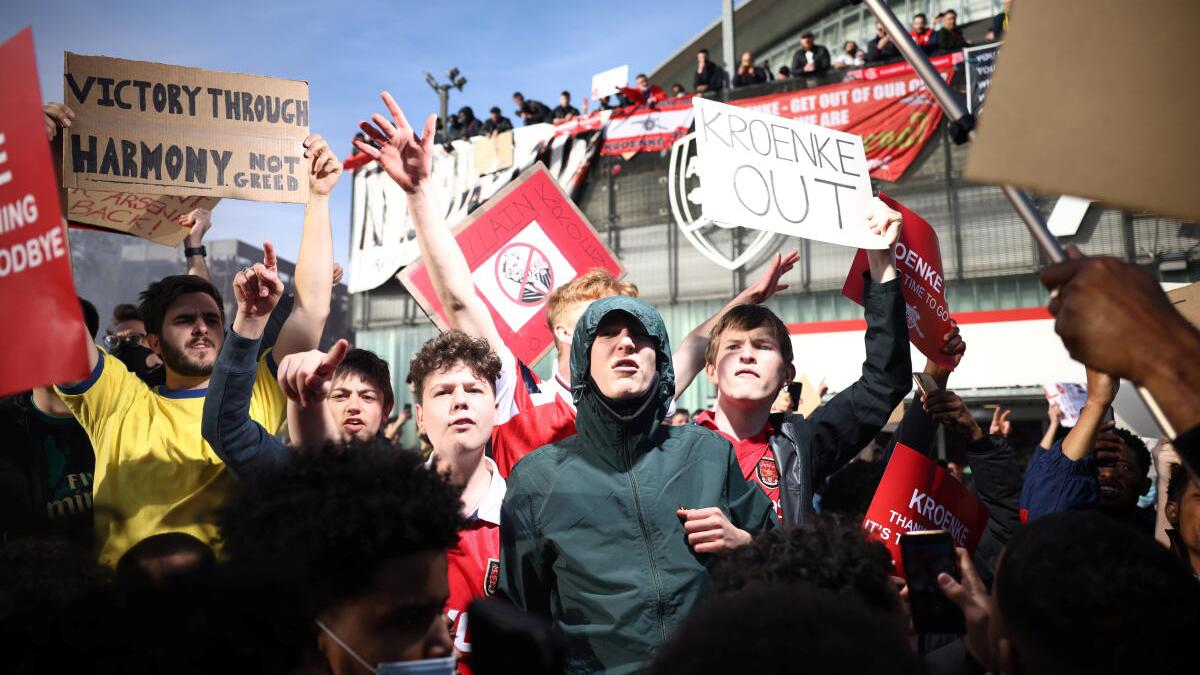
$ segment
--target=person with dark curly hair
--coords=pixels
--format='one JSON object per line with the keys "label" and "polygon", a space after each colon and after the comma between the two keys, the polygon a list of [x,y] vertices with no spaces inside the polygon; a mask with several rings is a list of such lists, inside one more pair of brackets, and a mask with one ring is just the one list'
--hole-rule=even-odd
{"label": "person with dark curly hair", "polygon": [[1152,459],[1144,441],[1126,429],[1119,428],[1105,416],[1116,397],[1120,380],[1108,374],[1087,368],[1087,398],[1080,412],[1078,421],[1068,434],[1048,451],[1037,456],[1027,468],[1020,498],[1021,518],[1026,523],[1049,514],[1068,510],[1097,509],[1117,520],[1124,521],[1149,534],[1153,534],[1153,521],[1137,507],[1138,499],[1150,489],[1151,481],[1148,474]]}
{"label": "person with dark curly hair", "polygon": [[793,586],[808,584],[841,597],[853,597],[872,608],[891,615],[907,618],[895,585],[890,578],[892,567],[890,554],[880,542],[867,539],[859,521],[848,518],[823,516],[791,529],[777,529],[760,534],[748,545],[730,552],[718,559],[713,570],[714,586],[718,593],[727,594],[778,584]]}
{"label": "person with dark curly hair", "polygon": [[723,675],[727,673],[821,673],[825,675],[911,675],[919,672],[903,631],[888,617],[853,598],[848,598],[804,584],[765,584],[713,598],[691,614],[671,639],[661,648],[647,672],[651,675]]}
{"label": "person with dark curly hair", "polygon": [[959,548],[962,584],[943,572],[937,580],[948,597],[962,608],[967,621],[966,649],[993,673],[1079,675],[1101,673],[1180,674],[1196,672],[1194,651],[1187,647],[1200,631],[1200,585],[1165,548],[1135,529],[1093,510],[1057,513],[1038,520],[1019,530],[1011,539],[1000,562],[990,596],[969,566],[965,551]]}
{"label": "person with dark curly hair", "polygon": [[286,465],[240,480],[233,496],[218,515],[230,573],[246,581],[247,588],[277,590],[292,607],[263,607],[263,616],[291,613],[308,636],[305,658],[337,675],[373,672],[394,661],[434,660],[428,672],[454,672],[453,648],[442,611],[449,596],[446,549],[455,544],[462,522],[458,489],[414,455],[396,452],[389,444],[375,443],[351,447],[332,445],[319,451],[297,451]]}

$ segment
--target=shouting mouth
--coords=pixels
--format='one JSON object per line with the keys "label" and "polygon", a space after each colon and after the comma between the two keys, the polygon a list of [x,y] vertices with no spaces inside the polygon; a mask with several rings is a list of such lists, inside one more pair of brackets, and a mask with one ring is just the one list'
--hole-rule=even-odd
{"label": "shouting mouth", "polygon": [[631,358],[623,358],[616,361],[613,366],[613,370],[623,374],[636,374],[640,369],[637,361]]}
{"label": "shouting mouth", "polygon": [[354,417],[344,419],[343,424],[343,428],[349,433],[353,434],[365,429],[365,423],[360,418]]}
{"label": "shouting mouth", "polygon": [[474,427],[475,427],[475,422],[472,418],[465,416],[455,418],[451,421],[449,427],[456,431],[466,431]]}

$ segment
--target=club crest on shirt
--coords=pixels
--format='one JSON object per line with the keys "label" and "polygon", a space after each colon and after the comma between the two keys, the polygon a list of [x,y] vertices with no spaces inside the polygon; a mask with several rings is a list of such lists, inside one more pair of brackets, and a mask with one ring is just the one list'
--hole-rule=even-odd
{"label": "club crest on shirt", "polygon": [[778,487],[779,483],[779,477],[776,460],[773,458],[763,457],[758,463],[756,470],[756,476],[758,481],[765,487],[769,489],[774,489]]}
{"label": "club crest on shirt", "polygon": [[486,596],[494,596],[498,586],[500,568],[498,559],[492,558],[488,558],[484,581],[484,592]]}

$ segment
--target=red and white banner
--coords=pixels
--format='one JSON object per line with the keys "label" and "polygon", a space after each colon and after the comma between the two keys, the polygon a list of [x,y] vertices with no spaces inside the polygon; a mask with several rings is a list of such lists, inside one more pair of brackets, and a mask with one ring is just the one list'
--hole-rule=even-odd
{"label": "red and white banner", "polygon": [[[942,366],[951,370],[955,367],[954,358],[941,352],[945,336],[951,329],[950,316],[945,293],[945,283],[938,239],[935,231],[924,219],[881,191],[879,198],[890,207],[900,212],[903,218],[903,227],[893,251],[896,266],[902,282],[902,291],[906,305],[906,318],[910,340],[925,356]],[[864,275],[869,269],[866,251],[859,249],[842,290],[842,294],[860,305],[864,304]]]}
{"label": "red and white banner", "polygon": [[[914,73],[912,66],[906,61],[899,62],[847,71],[846,78],[852,80],[859,80],[872,81],[897,75]],[[940,70],[951,68],[965,60],[964,51],[957,51],[952,53],[931,57],[930,61],[934,67]]]}
{"label": "red and white banner", "polygon": [[930,458],[898,442],[862,524],[869,537],[883,542],[892,555],[897,575],[903,577],[904,573],[899,541],[905,532],[938,529],[948,531],[956,545],[973,552],[982,534],[989,515],[986,506],[963,485]]}
{"label": "red and white banner", "polygon": [[[552,291],[597,266],[617,276],[624,274],[618,259],[610,252],[584,216],[541,164],[529,169],[455,227],[455,235],[470,268],[476,291],[488,306],[500,336],[519,361],[533,365],[554,343],[546,322],[546,300]],[[402,271],[398,278],[440,329],[449,327],[444,309],[438,301],[424,263],[419,260]]]}
{"label": "red and white banner", "polygon": [[693,119],[691,97],[663,100],[652,107],[642,106],[631,106],[613,111],[606,128],[601,154],[606,156],[623,155],[645,151],[667,151],[675,141],[687,134]]}
{"label": "red and white banner", "polygon": [[[872,178],[889,181],[898,181],[918,155],[939,124],[943,112],[918,76],[910,71],[869,82],[854,81],[814,88],[729,101],[730,104],[854,134],[862,137]],[[953,66],[947,62],[937,69],[948,82],[953,74]]]}
{"label": "red and white banner", "polygon": [[0,315],[20,321],[0,334],[0,395],[6,395],[46,385],[83,379],[89,374],[87,349],[92,348],[80,327],[84,322],[72,280],[67,232],[61,216],[56,178],[46,134],[31,30],[27,27],[0,47],[0,91],[5,92],[4,104],[0,108]]}

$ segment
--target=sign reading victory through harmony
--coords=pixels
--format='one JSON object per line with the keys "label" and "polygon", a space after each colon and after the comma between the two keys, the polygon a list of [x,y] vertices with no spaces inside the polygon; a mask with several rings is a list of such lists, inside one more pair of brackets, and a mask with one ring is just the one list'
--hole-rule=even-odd
{"label": "sign reading victory through harmony", "polygon": [[184,196],[223,197],[272,202],[306,202],[308,189],[302,142],[309,132],[309,96],[306,82],[68,53],[65,57],[64,101],[77,115],[64,140],[63,174],[64,188]]}
{"label": "sign reading victory through harmony", "polygon": [[865,209],[872,195],[867,163],[861,138],[851,134],[696,97],[694,101],[697,144],[697,164],[703,189],[703,217],[719,224],[771,231],[793,236],[860,248],[883,249],[888,247],[884,237],[871,233],[865,222]]}

